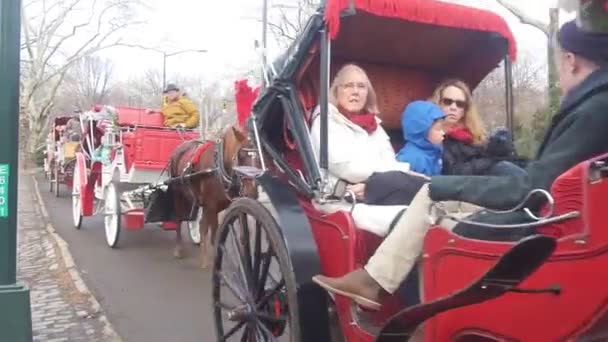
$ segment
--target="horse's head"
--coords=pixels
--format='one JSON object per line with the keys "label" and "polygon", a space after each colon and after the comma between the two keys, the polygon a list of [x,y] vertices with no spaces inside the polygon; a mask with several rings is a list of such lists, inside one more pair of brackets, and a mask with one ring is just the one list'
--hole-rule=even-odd
{"label": "horse's head", "polygon": [[[261,169],[261,162],[257,147],[251,136],[238,125],[233,125],[224,135],[224,158],[226,170],[233,170],[233,167],[238,166],[247,166]],[[254,198],[257,197],[257,188],[254,181],[251,179],[241,179],[240,189],[241,195]]]}

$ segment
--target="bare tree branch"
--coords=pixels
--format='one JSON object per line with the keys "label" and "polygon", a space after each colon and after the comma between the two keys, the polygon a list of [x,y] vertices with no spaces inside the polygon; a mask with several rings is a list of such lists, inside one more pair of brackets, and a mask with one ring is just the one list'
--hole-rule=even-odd
{"label": "bare tree branch", "polygon": [[294,7],[278,5],[278,16],[268,20],[268,25],[278,44],[283,47],[288,46],[297,36],[303,29],[310,15],[312,15],[319,4],[320,0],[298,0],[296,5]]}
{"label": "bare tree branch", "polygon": [[[44,126],[56,103],[56,99],[65,80],[70,78],[69,71],[84,58],[102,50],[122,43],[121,33],[128,27],[142,23],[133,18],[132,14],[141,4],[140,0],[33,0],[22,4],[22,29],[24,37],[22,43],[23,57],[21,62],[22,74],[20,87],[22,117],[27,118],[29,132],[28,136],[30,152],[38,145]],[[107,92],[108,79],[99,79],[92,83],[94,87],[104,89],[102,93]]]}
{"label": "bare tree branch", "polygon": [[110,92],[109,83],[112,77],[113,69],[111,62],[95,56],[87,56],[74,64],[70,69],[66,76],[63,87],[66,92],[77,104],[81,108],[88,108],[95,104],[105,104]]}
{"label": "bare tree branch", "polygon": [[515,6],[507,0],[496,0],[499,4],[509,11],[514,15],[524,24],[530,25],[538,29],[544,33],[548,38],[549,34],[549,26],[541,21],[534,18],[524,13],[522,10]]}

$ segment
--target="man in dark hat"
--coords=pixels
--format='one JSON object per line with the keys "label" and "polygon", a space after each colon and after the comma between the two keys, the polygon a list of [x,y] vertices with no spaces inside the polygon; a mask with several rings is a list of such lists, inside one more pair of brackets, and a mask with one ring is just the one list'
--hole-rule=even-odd
{"label": "man in dark hat", "polygon": [[[549,190],[556,178],[572,167],[586,160],[608,152],[608,91],[608,7],[605,0],[582,0],[578,19],[562,26],[559,33],[560,50],[556,56],[559,69],[560,86],[563,92],[562,103],[553,119],[535,160],[530,162],[526,169],[528,175],[516,176],[434,176],[421,189],[411,202],[408,208],[365,266],[341,277],[334,278],[318,275],[312,279],[328,291],[352,298],[358,303],[373,309],[379,308],[381,298],[388,293],[394,293],[415,265],[423,247],[424,237],[430,226],[439,216],[433,202],[446,201],[462,201],[493,209],[510,209],[521,203],[533,189]],[[536,228],[518,229],[494,229],[458,224],[453,231],[468,238],[510,241],[515,241],[526,235],[536,233]],[[522,210],[511,214],[475,213],[469,220],[498,224],[522,223],[531,220]],[[526,204],[529,209],[537,213],[545,202],[543,198],[533,198]]]}
{"label": "man in dark hat", "polygon": [[82,129],[81,125],[80,116],[82,114],[82,110],[78,107],[74,106],[72,115],[68,121],[67,121],[65,130],[67,138],[71,141],[79,141],[82,133]]}
{"label": "man in dark hat", "polygon": [[167,98],[167,102],[162,109],[162,113],[165,119],[164,126],[176,128],[179,127],[192,129],[197,127],[199,122],[199,113],[196,107],[192,101],[186,97],[180,94],[180,89],[174,84],[168,84],[164,92]]}

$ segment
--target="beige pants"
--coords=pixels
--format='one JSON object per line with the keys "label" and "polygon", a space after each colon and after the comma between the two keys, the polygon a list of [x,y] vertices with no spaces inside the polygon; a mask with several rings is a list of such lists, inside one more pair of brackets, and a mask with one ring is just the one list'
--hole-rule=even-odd
{"label": "beige pants", "polygon": [[[428,184],[425,184],[413,199],[407,210],[396,224],[392,232],[387,236],[367,263],[365,269],[378,283],[383,289],[390,293],[394,293],[399,287],[416,264],[423,249],[424,238],[431,226],[437,222],[440,213],[432,206],[433,202],[430,198]],[[455,216],[463,216],[474,211],[478,207],[460,202],[443,202],[441,204],[444,210]],[[452,230],[457,222],[444,219],[438,222],[442,227]]]}

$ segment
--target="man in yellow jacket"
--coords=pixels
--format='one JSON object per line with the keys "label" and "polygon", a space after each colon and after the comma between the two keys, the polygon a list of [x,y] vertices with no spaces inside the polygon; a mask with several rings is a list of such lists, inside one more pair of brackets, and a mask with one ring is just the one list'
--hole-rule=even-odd
{"label": "man in yellow jacket", "polygon": [[199,123],[199,113],[193,102],[189,99],[180,95],[180,91],[175,84],[168,84],[164,92],[168,100],[161,110],[165,120],[163,125],[174,128],[181,127],[192,129],[197,127]]}

